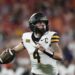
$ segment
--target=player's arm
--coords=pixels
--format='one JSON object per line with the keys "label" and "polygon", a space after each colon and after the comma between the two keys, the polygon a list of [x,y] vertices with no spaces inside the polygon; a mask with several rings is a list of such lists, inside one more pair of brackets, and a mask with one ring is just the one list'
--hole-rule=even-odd
{"label": "player's arm", "polygon": [[18,52],[26,48],[24,46],[22,41],[21,43],[20,43],[11,50],[15,50],[13,51]]}
{"label": "player's arm", "polygon": [[59,36],[56,34],[54,34],[51,39],[51,42],[50,47],[51,47],[53,51],[54,52],[50,53],[43,49],[45,48],[42,47],[40,48],[41,50],[42,51],[47,55],[52,58],[53,58],[57,60],[63,60],[63,54],[61,49],[59,45]]}
{"label": "player's arm", "polygon": [[58,43],[54,43],[51,45],[54,51],[53,54],[53,58],[57,60],[63,60],[63,54],[61,49]]}
{"label": "player's arm", "polygon": [[6,64],[11,62],[14,58],[16,53],[24,49],[23,43],[22,43],[18,44],[18,45],[11,49],[10,48],[3,51],[0,56],[0,64]]}
{"label": "player's arm", "polygon": [[53,58],[59,60],[63,60],[63,55],[62,50],[59,45],[59,42],[60,38],[58,34],[54,34],[51,39],[51,46],[54,52],[53,53]]}

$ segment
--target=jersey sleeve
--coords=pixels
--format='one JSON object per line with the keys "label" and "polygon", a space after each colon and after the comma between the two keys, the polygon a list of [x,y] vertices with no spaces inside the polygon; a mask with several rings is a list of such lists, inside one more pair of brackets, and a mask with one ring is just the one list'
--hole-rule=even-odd
{"label": "jersey sleeve", "polygon": [[56,43],[60,41],[60,36],[56,33],[52,36],[51,41],[51,43]]}

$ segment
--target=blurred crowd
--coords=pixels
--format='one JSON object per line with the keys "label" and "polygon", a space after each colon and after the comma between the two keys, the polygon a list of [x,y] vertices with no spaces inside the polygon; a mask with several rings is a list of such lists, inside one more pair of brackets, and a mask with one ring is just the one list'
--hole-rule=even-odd
{"label": "blurred crowd", "polygon": [[[24,32],[30,31],[29,27],[28,26],[28,20],[31,15],[36,12],[41,12],[47,16],[49,20],[49,26],[50,30],[52,30],[58,32],[60,36],[60,45],[63,51],[64,57],[65,58],[64,62],[59,63],[59,71],[60,75],[75,75],[75,0],[0,0],[0,48],[1,50],[4,49],[15,46],[16,45],[21,41],[21,37]],[[7,70],[10,70],[12,73],[12,75],[15,75],[14,73],[15,71],[16,75],[25,75],[26,74],[23,74],[17,73],[20,72],[23,68],[23,67],[26,63],[25,64],[21,62],[19,66],[17,68],[18,62],[16,66],[16,61],[15,63],[15,67],[13,67],[14,65],[12,64],[11,66],[10,64],[6,65],[6,64],[1,66],[0,71],[2,73],[7,72]],[[27,52],[22,52],[24,53],[19,54],[20,56],[24,55],[26,56],[22,56],[24,57],[19,60],[26,60],[27,55]],[[26,66],[25,68],[24,66],[25,70],[24,72],[28,72]],[[0,74],[1,75],[10,75],[10,73],[8,74]],[[13,69],[13,73],[11,70],[12,68]],[[20,68],[21,63],[22,65]],[[17,59],[19,58],[18,56]],[[28,61],[30,60],[27,60]],[[29,64],[29,62],[28,63]]]}

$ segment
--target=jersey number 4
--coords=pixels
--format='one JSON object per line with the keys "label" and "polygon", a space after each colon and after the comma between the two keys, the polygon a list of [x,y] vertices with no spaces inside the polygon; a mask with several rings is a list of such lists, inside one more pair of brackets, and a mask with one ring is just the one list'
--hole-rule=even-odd
{"label": "jersey number 4", "polygon": [[33,54],[33,58],[38,60],[37,61],[39,64],[40,62],[40,56],[37,49],[36,48]]}

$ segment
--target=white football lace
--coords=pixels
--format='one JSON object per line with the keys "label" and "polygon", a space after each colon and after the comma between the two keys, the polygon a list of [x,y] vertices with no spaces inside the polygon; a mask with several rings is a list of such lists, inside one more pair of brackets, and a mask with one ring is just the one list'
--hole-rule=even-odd
{"label": "white football lace", "polygon": [[10,48],[9,51],[10,55],[14,55],[13,54],[11,50]]}
{"label": "white football lace", "polygon": [[0,62],[3,63],[3,61],[0,57]]}

